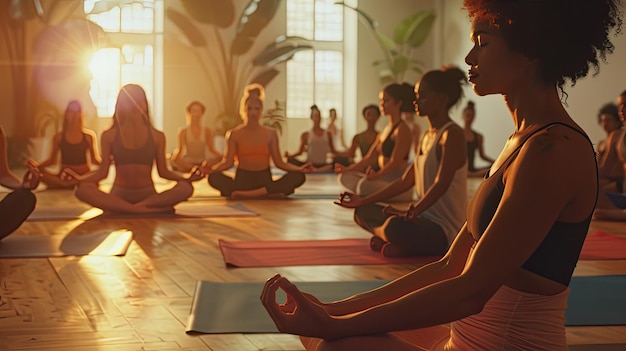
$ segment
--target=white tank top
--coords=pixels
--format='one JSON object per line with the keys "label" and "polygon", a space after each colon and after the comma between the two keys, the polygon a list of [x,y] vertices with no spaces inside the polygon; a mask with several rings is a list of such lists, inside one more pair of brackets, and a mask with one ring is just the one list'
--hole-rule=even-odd
{"label": "white tank top", "polygon": [[205,131],[204,127],[202,127],[200,135],[197,139],[192,134],[190,127],[186,127],[186,143],[185,147],[186,153],[185,158],[191,160],[195,163],[196,162],[201,162],[206,160],[207,150],[206,142]]}
{"label": "white tank top", "polygon": [[320,137],[313,132],[312,128],[308,133],[308,147],[307,151],[308,157],[307,161],[313,164],[325,164],[327,161],[327,156],[330,151],[330,148],[328,142],[328,135],[326,129]]}
{"label": "white tank top", "polygon": [[[421,214],[422,217],[438,224],[444,231],[448,239],[450,245],[466,220],[467,194],[467,169],[466,164],[455,172],[452,182],[446,192],[429,208]],[[440,129],[434,137],[427,138],[426,136],[422,137],[421,146],[421,150],[414,165],[415,177],[415,188],[419,198],[423,197],[426,191],[431,187],[435,180],[439,167],[439,161],[436,154],[436,148],[443,132],[455,122],[449,122]]]}

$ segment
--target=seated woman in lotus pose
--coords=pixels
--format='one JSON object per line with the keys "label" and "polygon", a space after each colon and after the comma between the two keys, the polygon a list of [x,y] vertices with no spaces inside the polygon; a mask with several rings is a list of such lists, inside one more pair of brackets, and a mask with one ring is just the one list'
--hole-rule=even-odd
{"label": "seated woman in lotus pose", "polygon": [[[135,214],[144,213],[172,213],[175,205],[188,199],[194,193],[191,182],[204,178],[199,169],[194,169],[187,177],[168,168],[165,153],[165,135],[151,125],[147,99],[144,89],[138,85],[128,84],[121,88],[117,98],[112,127],[104,131],[101,138],[102,162],[96,171],[85,175],[79,175],[67,168],[63,173],[68,181],[78,183],[75,194],[78,199],[95,207],[100,208],[106,212]],[[156,191],[152,177],[152,171],[154,163],[161,178],[176,181],[175,185],[170,189],[160,193]],[[107,177],[112,163],[115,168],[114,184],[109,193],[99,190],[99,182]]]}
{"label": "seated woman in lotus pose", "polygon": [[[476,112],[474,101],[468,101],[466,106],[463,111],[463,115],[464,129],[467,146],[468,172],[469,170],[468,176],[473,177],[483,177],[490,168],[494,161],[493,159],[487,156],[484,150],[484,138],[482,134],[472,129],[472,125],[475,120]],[[490,166],[482,167],[477,167],[475,164],[475,158],[477,150],[480,158],[484,161],[488,162]]]}
{"label": "seated woman in lotus pose", "polygon": [[[343,193],[338,204],[348,208],[355,208],[354,218],[356,223],[374,235],[370,241],[370,247],[386,256],[441,255],[445,254],[465,220],[467,193],[467,165],[464,133],[462,129],[450,119],[449,109],[458,103],[463,94],[462,85],[467,82],[464,72],[455,67],[426,72],[415,88],[416,100],[415,106],[418,115],[428,117],[429,127],[422,139],[417,157],[402,177],[381,190],[367,196],[361,196],[348,192]],[[412,188],[415,186],[419,200],[411,205],[407,211],[390,206],[385,206],[375,203],[391,198]]]}
{"label": "seated woman in lotus pose", "polygon": [[[308,350],[450,350],[508,350],[567,351],[565,312],[568,304],[569,284],[588,230],[598,193],[598,183],[595,150],[587,135],[572,119],[562,103],[563,87],[596,70],[601,59],[615,48],[610,40],[612,29],[621,25],[619,0],[578,1],[574,7],[569,0],[532,1],[522,0],[497,1],[465,0],[464,4],[473,19],[471,37],[474,43],[465,60],[469,67],[469,80],[478,96],[498,94],[503,96],[516,128],[468,205],[466,222],[445,256],[440,260],[424,266],[381,287],[340,301],[324,303],[279,275],[270,278],[261,292],[261,301],[280,332],[301,335]],[[412,339],[427,340],[423,328],[450,323],[449,335],[428,345],[410,342],[401,331],[411,332]],[[287,296],[285,303],[278,302],[275,295],[280,288]]]}
{"label": "seated woman in lotus pose", "polygon": [[179,130],[178,137],[178,146],[174,151],[171,158],[171,162],[174,169],[181,172],[190,172],[193,168],[201,165],[206,162],[209,166],[219,162],[222,154],[215,149],[212,132],[209,128],[202,125],[202,118],[206,110],[205,105],[198,101],[192,101],[186,108],[187,125]]}
{"label": "seated woman in lotus pose", "polygon": [[[95,165],[99,165],[101,161],[96,142],[96,134],[91,130],[83,127],[84,120],[80,103],[75,100],[68,103],[63,119],[63,125],[62,130],[54,135],[50,155],[46,160],[40,163],[30,160],[28,162],[31,167],[38,168],[42,176],[41,182],[47,185],[48,188],[71,188],[75,185],[61,179],[61,171],[65,169],[70,169],[76,173],[82,175],[90,172],[91,168],[91,164]],[[54,173],[46,170],[46,167],[57,165],[60,153],[60,169],[58,173]]]}
{"label": "seated woman in lotus pose", "polygon": [[[626,195],[623,191],[626,181],[624,177],[620,177],[618,189],[622,189],[621,193],[607,190],[602,190],[600,194],[594,215],[594,219],[615,220],[626,221]],[[622,127],[613,132],[607,141],[607,148],[604,156],[600,162],[600,177],[602,177],[605,164],[604,162],[610,162],[611,159],[615,164],[614,168],[619,168],[621,175],[626,174],[626,130]],[[626,123],[626,89],[618,98],[618,112],[622,123]]]}
{"label": "seated woman in lotus pose", "polygon": [[[362,196],[366,196],[380,190],[401,177],[407,168],[410,149],[413,140],[410,129],[400,116],[402,112],[414,112],[413,102],[415,97],[412,86],[406,83],[402,84],[392,83],[384,88],[380,95],[380,101],[381,113],[389,117],[389,122],[385,129],[381,132],[365,157],[358,162],[347,167],[340,164],[335,164],[335,170],[339,175],[339,181],[348,191]],[[410,189],[392,199],[385,199],[391,201],[412,201],[414,190]],[[378,165],[379,171],[374,170],[374,165]]]}
{"label": "seated woman in lotus pose", "polygon": [[[282,159],[279,146],[279,139],[276,130],[265,126],[260,123],[263,110],[263,100],[264,92],[261,86],[255,85],[247,87],[240,104],[240,112],[244,123],[229,131],[226,136],[226,147],[222,160],[215,165],[202,167],[202,172],[208,174],[208,181],[211,186],[220,191],[222,196],[234,198],[285,197],[293,193],[297,187],[301,186],[305,180],[304,172],[311,172],[316,170],[310,163],[299,166],[288,163]],[[270,168],[270,160],[277,167],[288,172],[277,180],[273,180]],[[235,177],[233,178],[223,173],[235,164],[236,159]]]}
{"label": "seated woman in lotus pose", "polygon": [[[353,163],[356,156],[357,149],[359,150],[361,159],[365,157],[376,140],[378,136],[378,132],[376,129],[376,124],[380,117],[381,113],[379,107],[376,105],[372,104],[364,107],[362,111],[362,115],[367,125],[366,129],[353,137],[351,144],[347,151],[341,155],[348,159],[348,164]],[[375,172],[378,170],[378,166],[376,163],[373,168]]]}
{"label": "seated woman in lotus pose", "polygon": [[4,130],[0,125],[0,186],[14,190],[0,200],[0,240],[11,234],[22,225],[22,224],[34,210],[36,203],[36,196],[30,191],[38,186],[40,178],[40,174],[36,168],[29,167],[24,175],[23,179],[19,179],[9,168],[7,154],[7,148]]}
{"label": "seated woman in lotus pose", "polygon": [[[298,151],[292,154],[285,152],[285,156],[288,162],[297,166],[301,166],[306,163],[312,164],[318,172],[323,172],[332,171],[334,162],[328,162],[328,156],[337,154],[333,143],[332,136],[329,132],[321,127],[321,114],[319,109],[315,104],[311,108],[310,117],[313,123],[313,127],[309,130],[302,133],[300,139],[300,145]],[[306,162],[299,161],[297,157],[306,152],[307,156]]]}

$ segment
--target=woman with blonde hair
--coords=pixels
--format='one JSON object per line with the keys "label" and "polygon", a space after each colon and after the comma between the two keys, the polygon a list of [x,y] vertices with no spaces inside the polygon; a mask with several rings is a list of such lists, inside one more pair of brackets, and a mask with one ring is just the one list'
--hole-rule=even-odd
{"label": "woman with blonde hair", "polygon": [[[259,85],[252,85],[247,87],[240,103],[243,123],[226,133],[226,147],[222,160],[213,166],[206,165],[202,167],[203,173],[208,173],[208,181],[211,186],[220,191],[220,195],[235,198],[276,197],[285,197],[293,193],[305,180],[304,172],[310,172],[316,169],[309,163],[299,166],[285,162],[282,158],[279,146],[279,139],[276,130],[265,126],[260,123],[263,110],[264,88]],[[275,181],[272,177],[270,166],[270,160],[277,167],[287,172]],[[236,164],[234,178],[222,173]]]}

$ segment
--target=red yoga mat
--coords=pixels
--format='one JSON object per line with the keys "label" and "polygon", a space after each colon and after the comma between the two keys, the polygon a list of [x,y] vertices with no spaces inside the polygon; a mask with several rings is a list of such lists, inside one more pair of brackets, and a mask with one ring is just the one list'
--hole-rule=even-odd
{"label": "red yoga mat", "polygon": [[426,264],[441,258],[437,256],[390,258],[384,256],[380,253],[372,251],[369,247],[369,239],[306,240],[260,241],[229,241],[220,239],[219,243],[225,264],[232,267],[265,267],[319,265],[365,265],[409,263]]}
{"label": "red yoga mat", "polygon": [[626,259],[626,237],[622,237],[598,230],[596,230],[588,235],[584,243],[579,259],[582,260],[615,260]]}

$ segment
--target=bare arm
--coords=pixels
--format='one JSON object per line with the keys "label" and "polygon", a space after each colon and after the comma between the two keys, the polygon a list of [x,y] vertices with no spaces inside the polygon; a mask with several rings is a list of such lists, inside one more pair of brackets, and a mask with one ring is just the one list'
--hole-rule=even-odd
{"label": "bare arm", "polygon": [[300,155],[305,151],[307,143],[308,143],[308,136],[309,136],[308,132],[303,132],[300,137],[300,145],[297,152],[292,154],[290,154],[287,152],[285,153],[285,157],[296,157]]}
{"label": "bare arm", "polygon": [[270,133],[269,142],[269,146],[270,156],[274,164],[277,167],[285,171],[290,171],[301,172],[311,167],[307,164],[303,166],[298,166],[285,162],[280,153],[277,131],[271,128]]}
{"label": "bare arm", "polygon": [[51,143],[51,150],[47,159],[37,164],[36,162],[32,163],[38,168],[42,169],[49,166],[54,165],[58,163],[59,149],[59,143],[62,137],[62,132],[57,132],[53,137]]}
{"label": "bare arm", "polygon": [[466,167],[467,159],[466,144],[463,130],[457,126],[452,126],[443,132],[438,145],[441,151],[440,154],[439,167],[433,183],[425,192],[425,194],[413,205],[409,215],[414,217],[420,214],[437,202],[447,191],[454,178],[455,173],[462,167]]}
{"label": "bare arm", "polygon": [[100,153],[99,153],[96,141],[97,139],[94,131],[89,130],[85,130],[89,146],[89,153],[91,162],[95,165],[99,165],[102,161],[100,157]]}
{"label": "bare arm", "polygon": [[[581,168],[580,160],[569,157],[568,145],[556,145],[550,140],[529,140],[505,175],[505,187],[503,197],[489,225],[477,243],[462,273],[452,278],[429,285],[393,301],[347,317],[335,319],[329,329],[336,336],[364,335],[431,326],[460,319],[479,312],[494,293],[520,270],[522,265],[540,244],[556,220],[566,220],[574,221],[586,216],[592,211],[592,200],[595,193],[594,168],[589,161]],[[572,206],[577,206],[577,213]]]}
{"label": "bare arm", "polygon": [[160,176],[165,179],[176,181],[187,181],[191,179],[182,174],[171,170],[167,167],[167,163],[165,155],[166,139],[164,133],[153,128],[149,137],[153,137],[156,145],[155,158],[156,167],[159,175]]}
{"label": "bare arm", "polygon": [[204,171],[206,173],[222,172],[223,171],[229,169],[233,166],[235,153],[237,152],[237,136],[238,138],[237,130],[231,130],[226,133],[226,140],[224,153],[221,161]]}
{"label": "bare arm", "polygon": [[409,153],[412,143],[412,136],[407,124],[401,123],[396,130],[395,145],[389,160],[378,172],[368,176],[371,180],[380,178],[402,167],[406,167],[407,163],[407,156]]}
{"label": "bare arm", "polygon": [[218,156],[222,154],[215,147],[214,139],[212,133],[211,129],[207,127],[205,127],[205,138],[207,145],[208,148],[211,153]]}
{"label": "bare arm", "polygon": [[8,165],[7,148],[6,139],[4,131],[0,125],[0,185],[1,185],[10,189],[17,189],[21,187],[22,181],[14,174],[10,170]]}
{"label": "bare arm", "polygon": [[117,131],[113,129],[109,129],[104,131],[100,139],[101,148],[102,156],[101,163],[99,164],[97,169],[93,172],[82,175],[73,174],[71,175],[80,182],[85,182],[96,183],[108,176],[109,171],[111,164],[111,148],[115,134]]}
{"label": "bare arm", "polygon": [[179,159],[182,155],[183,149],[186,144],[186,137],[185,128],[181,128],[178,132],[177,139],[177,146],[173,152],[171,159],[175,161]]}
{"label": "bare arm", "polygon": [[624,135],[624,130],[622,129],[611,133],[608,137],[606,143],[606,147],[602,157],[598,163],[598,170],[600,178],[604,178],[609,177],[617,162],[619,162],[619,157],[616,148],[616,141],[620,140],[620,136]]}
{"label": "bare arm", "polygon": [[364,171],[366,168],[375,164],[380,153],[380,138],[377,136],[374,142],[371,146],[366,155],[364,155],[360,161],[349,166],[344,168],[342,171],[350,171],[355,170],[360,171]]}

